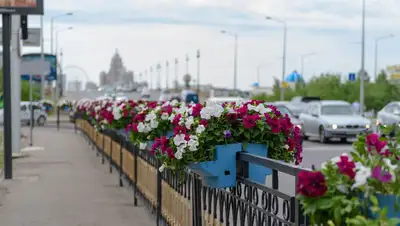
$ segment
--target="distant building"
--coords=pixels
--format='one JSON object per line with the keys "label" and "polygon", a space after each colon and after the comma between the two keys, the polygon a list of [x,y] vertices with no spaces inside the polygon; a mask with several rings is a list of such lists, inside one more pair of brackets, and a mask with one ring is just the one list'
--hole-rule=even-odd
{"label": "distant building", "polygon": [[132,71],[128,71],[125,67],[122,59],[118,52],[118,50],[116,50],[116,51],[110,62],[110,67],[108,72],[102,71],[99,76],[99,80],[100,86],[111,86],[115,87],[119,86],[130,87],[134,86],[134,74]]}
{"label": "distant building", "polygon": [[72,80],[74,81],[69,81],[68,84],[68,91],[78,92],[82,90],[82,82],[78,80]]}

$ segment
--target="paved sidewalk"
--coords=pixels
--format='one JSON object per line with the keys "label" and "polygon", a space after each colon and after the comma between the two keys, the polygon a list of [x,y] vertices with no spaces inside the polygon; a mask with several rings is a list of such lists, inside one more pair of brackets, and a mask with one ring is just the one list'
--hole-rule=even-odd
{"label": "paved sidewalk", "polygon": [[0,226],[11,226],[129,226],[148,226],[157,224],[149,214],[147,209],[142,206],[133,207],[133,194],[131,188],[119,188],[117,174],[109,174],[107,166],[101,164],[100,160],[88,146],[80,135],[74,134],[73,130],[59,130],[48,128],[35,128],[34,135],[34,145],[44,147],[44,151],[35,151],[29,152],[29,157],[14,160],[14,179],[10,181],[0,181]]}

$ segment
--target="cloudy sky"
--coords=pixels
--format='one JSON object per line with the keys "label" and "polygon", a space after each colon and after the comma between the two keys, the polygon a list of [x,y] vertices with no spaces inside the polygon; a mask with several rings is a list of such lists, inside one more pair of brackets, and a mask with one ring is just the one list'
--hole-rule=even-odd
{"label": "cloudy sky", "polygon": [[[52,0],[46,1],[45,24],[45,51],[50,51],[50,18],[73,11],[74,16],[60,17],[55,20],[56,29],[61,30],[73,25],[73,30],[59,32],[59,46],[63,49],[64,55],[63,63],[65,67],[78,66],[87,71],[90,80],[98,82],[98,74],[103,70],[108,71],[111,59],[117,48],[127,68],[138,73],[148,71],[151,66],[161,64],[162,85],[165,86],[166,68],[166,60],[169,64],[170,84],[175,76],[174,69],[174,59],[179,58],[179,78],[180,82],[186,69],[184,56],[189,55],[189,73],[196,77],[197,70],[196,51],[200,49],[200,83],[229,87],[233,87],[234,37],[219,32],[223,30],[238,34],[238,88],[249,89],[250,84],[256,81],[258,68],[262,87],[272,85],[273,77],[282,77],[282,52],[283,26],[275,21],[265,20],[267,16],[286,21],[288,29],[286,72],[301,71],[301,56],[310,53],[316,54],[305,59],[304,76],[306,80],[323,72],[338,72],[343,74],[344,79],[349,72],[359,71],[361,63],[361,18],[362,0],[204,0],[120,0],[112,3],[107,0]],[[394,38],[379,41],[379,67],[400,63],[400,0],[366,0],[367,15],[366,24],[366,69],[372,76],[374,69],[374,53],[375,39],[379,37],[394,34]],[[70,68],[66,70],[69,80],[84,76],[79,70]],[[30,16],[30,27],[39,27],[39,16]],[[39,51],[39,48],[25,48],[25,52]]]}

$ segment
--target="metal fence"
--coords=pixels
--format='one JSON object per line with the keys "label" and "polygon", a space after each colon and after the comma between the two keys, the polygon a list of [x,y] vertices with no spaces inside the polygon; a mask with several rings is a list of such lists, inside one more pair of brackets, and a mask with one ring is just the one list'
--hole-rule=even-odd
{"label": "metal fence", "polygon": [[[243,153],[237,153],[237,184],[235,188],[217,189],[203,186],[200,177],[188,171],[182,174],[175,174],[167,169],[163,172],[157,171],[161,163],[147,151],[141,151],[130,142],[128,138],[116,131],[110,130],[99,132],[88,122],[81,119],[76,119],[76,129],[80,130],[89,143],[101,158],[103,164],[109,164],[110,174],[114,169],[118,173],[120,186],[123,186],[126,180],[132,188],[134,199],[134,206],[138,206],[138,201],[142,202],[154,216],[158,225],[195,226],[209,225],[216,226],[222,225],[277,226],[307,226],[306,218],[302,214],[300,204],[293,195],[285,194],[279,190],[279,176],[278,172],[287,174],[295,177],[301,169],[297,167],[274,160]],[[247,179],[248,163],[264,166],[272,169],[272,186],[260,185]]]}

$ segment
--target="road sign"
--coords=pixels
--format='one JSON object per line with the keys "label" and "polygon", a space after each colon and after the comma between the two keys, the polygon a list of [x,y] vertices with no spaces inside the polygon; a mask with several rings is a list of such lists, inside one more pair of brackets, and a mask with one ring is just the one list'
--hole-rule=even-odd
{"label": "road sign", "polygon": [[44,60],[36,60],[32,61],[22,61],[21,64],[21,78],[24,80],[29,80],[31,75],[32,76],[32,80],[39,81],[41,80],[41,75],[48,75],[50,71],[50,63]]}
{"label": "road sign", "polygon": [[355,81],[356,79],[356,73],[349,73],[348,78],[349,81]]}
{"label": "road sign", "polygon": [[[28,38],[27,40],[23,40],[23,45],[29,47],[38,47],[41,45],[40,41],[40,37],[41,29],[39,28],[29,28],[28,31]],[[2,32],[0,29],[0,43],[1,45],[3,41],[2,38]]]}
{"label": "road sign", "polygon": [[289,86],[287,82],[282,82],[282,87],[284,88],[288,88]]}
{"label": "road sign", "polygon": [[43,0],[11,0],[13,1],[7,0],[0,0],[0,13],[3,14],[12,14],[29,15],[36,14],[43,15],[44,11]]}

